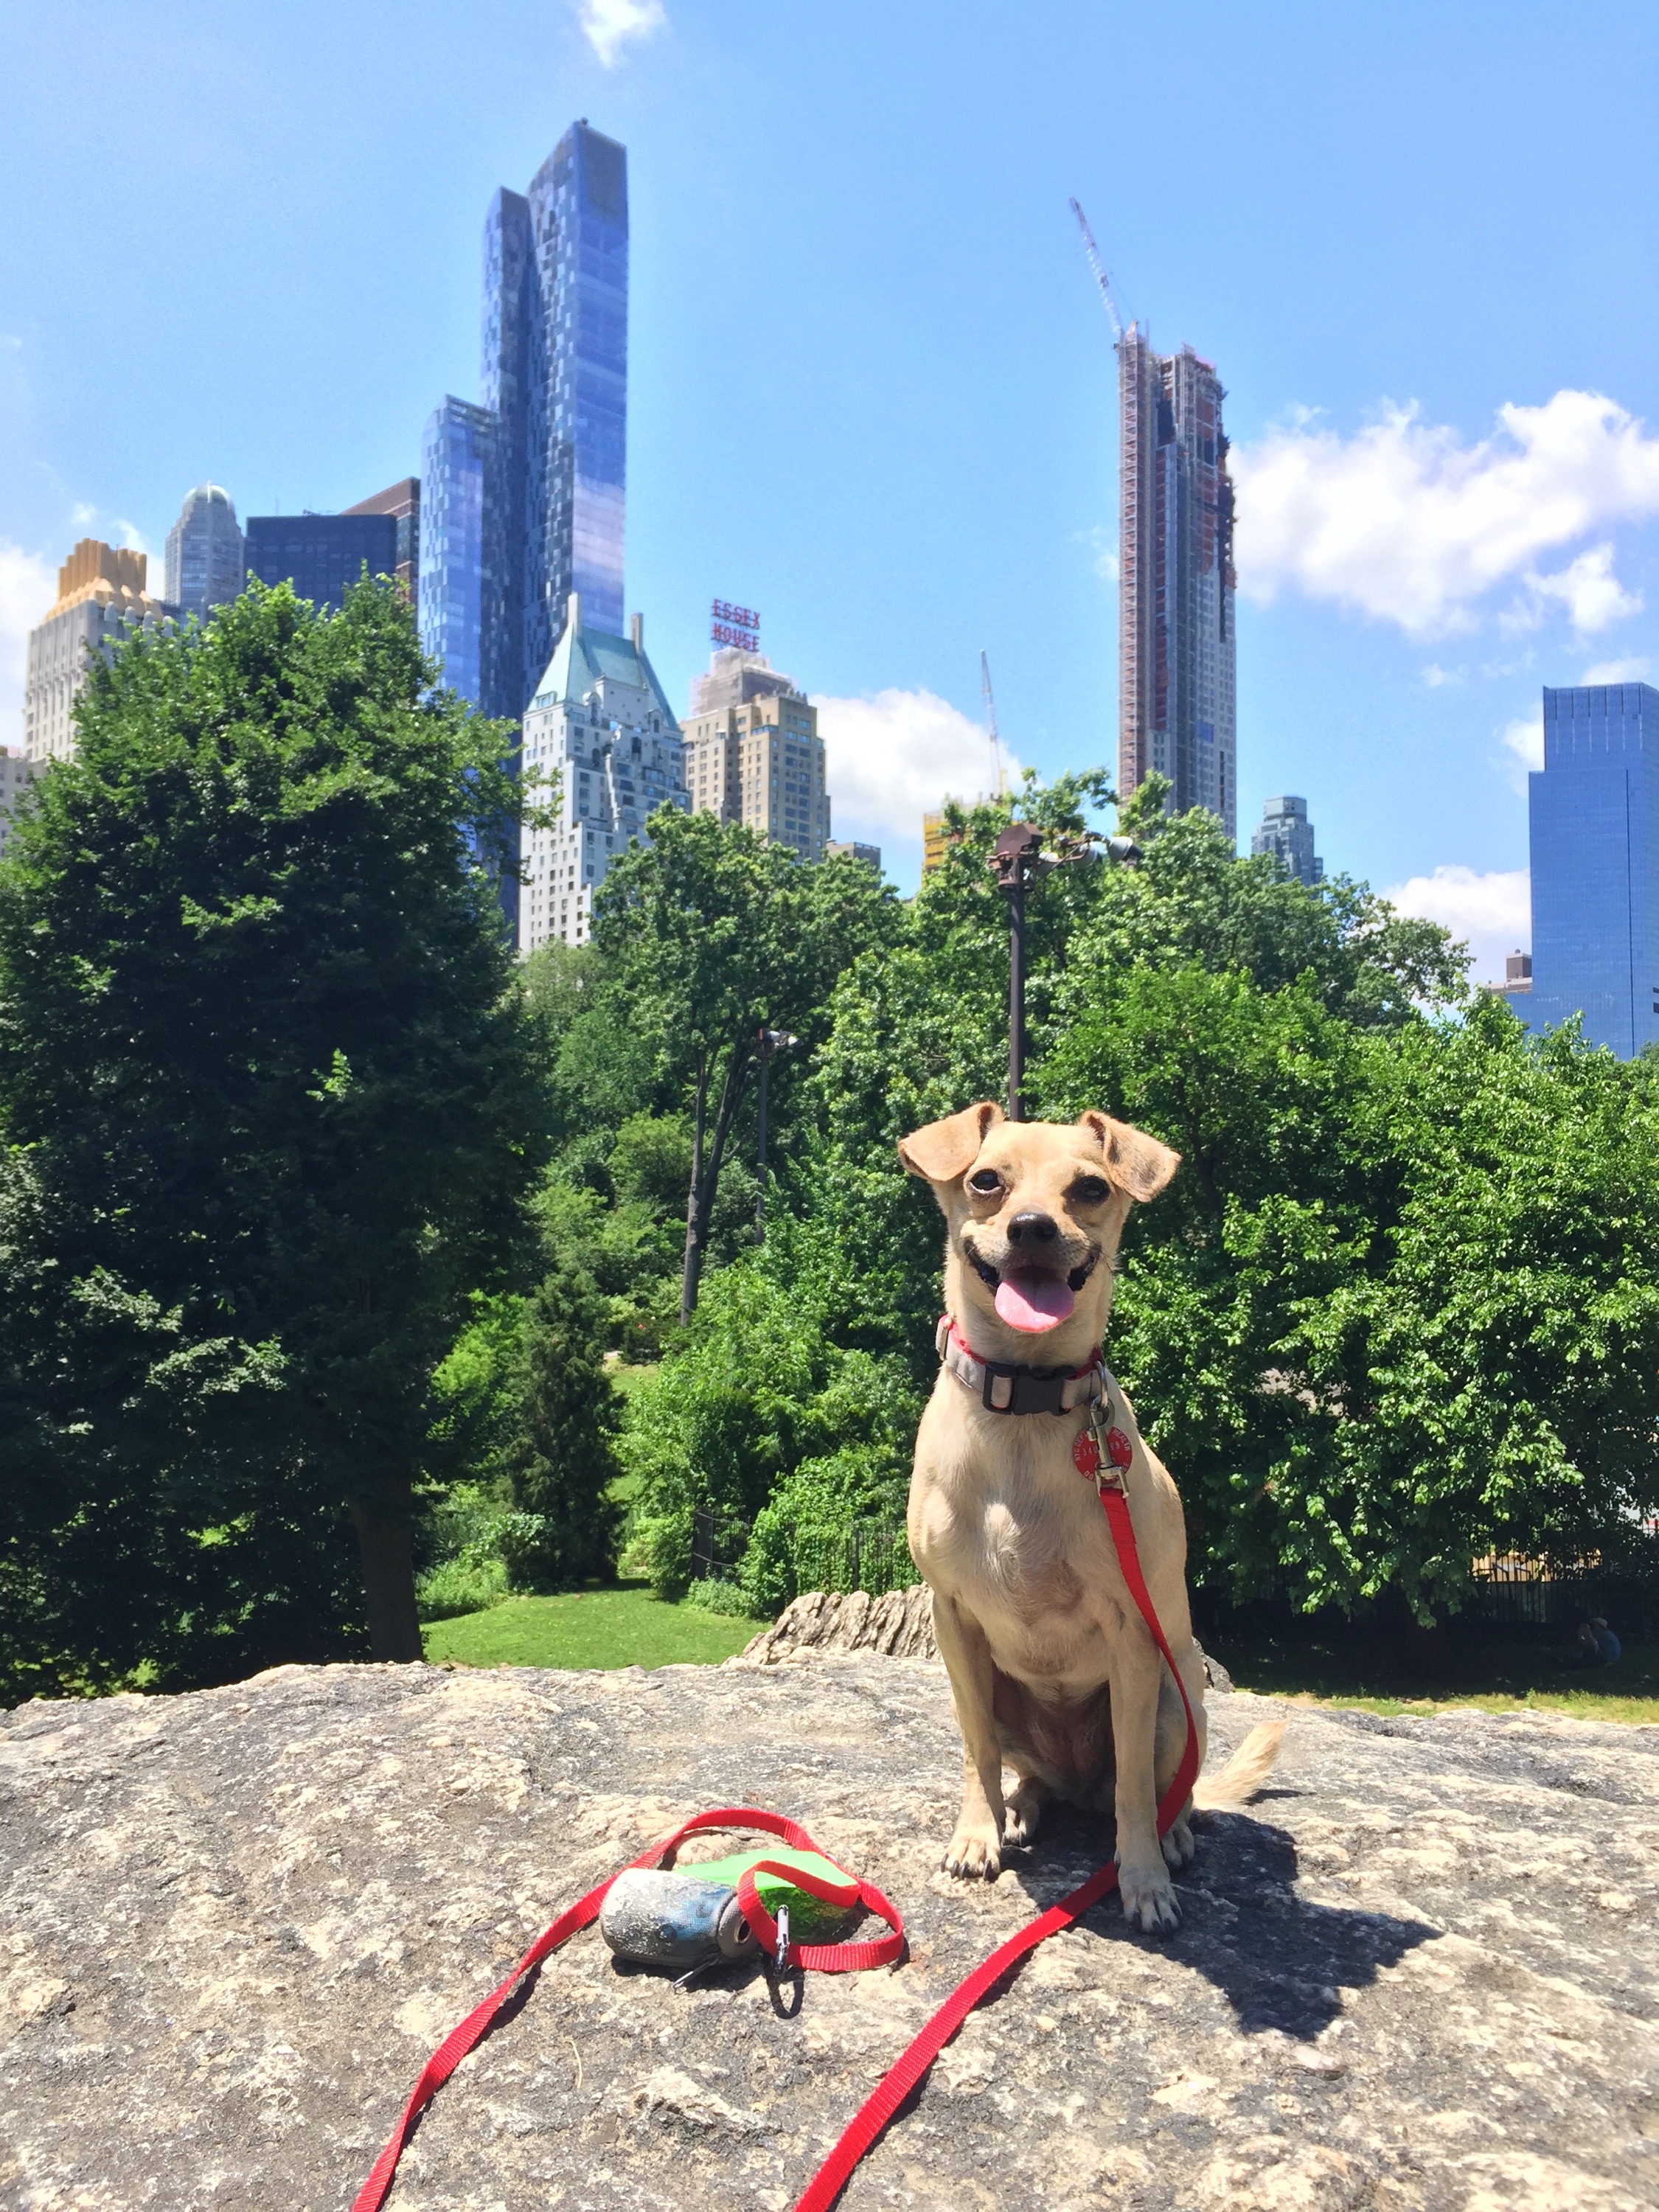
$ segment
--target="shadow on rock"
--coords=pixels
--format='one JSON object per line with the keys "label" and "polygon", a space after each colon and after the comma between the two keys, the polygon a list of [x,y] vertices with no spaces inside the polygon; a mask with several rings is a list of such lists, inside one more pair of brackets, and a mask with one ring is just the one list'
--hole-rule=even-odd
{"label": "shadow on rock", "polygon": [[[1137,1948],[1158,1951],[1200,1973],[1224,1993],[1246,2033],[1275,2030],[1304,2042],[1316,2039],[1343,2011],[1342,1990],[1364,1988],[1409,1952],[1443,1932],[1431,1925],[1385,1914],[1316,1904],[1296,1894],[1297,1861],[1294,1842],[1284,1830],[1248,1814],[1210,1813],[1195,1817],[1199,1855],[1176,1881],[1183,1924],[1170,1938],[1153,1938],[1127,1926],[1115,1892],[1091,1910],[1085,1923],[1097,1936]],[[1064,1808],[1051,1810],[1032,1849],[1014,1855],[1006,1870],[1039,1910],[1045,1909],[1088,1875],[1112,1848],[1112,1828],[1091,1816]]]}

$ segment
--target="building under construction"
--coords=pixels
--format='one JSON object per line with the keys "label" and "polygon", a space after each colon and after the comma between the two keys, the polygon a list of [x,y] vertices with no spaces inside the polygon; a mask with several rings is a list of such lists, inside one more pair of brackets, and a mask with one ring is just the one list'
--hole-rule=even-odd
{"label": "building under construction", "polygon": [[1235,575],[1232,562],[1233,506],[1222,416],[1223,388],[1213,367],[1185,345],[1171,357],[1155,354],[1145,332],[1133,325],[1118,340],[1121,402],[1120,689],[1119,792],[1127,797],[1152,771],[1170,778],[1176,811],[1202,805],[1219,817],[1230,837],[1237,835]]}

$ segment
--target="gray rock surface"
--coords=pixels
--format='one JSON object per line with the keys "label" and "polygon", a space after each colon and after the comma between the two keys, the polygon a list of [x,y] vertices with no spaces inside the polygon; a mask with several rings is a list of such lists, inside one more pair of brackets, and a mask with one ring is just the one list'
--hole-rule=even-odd
{"label": "gray rock surface", "polygon": [[[26,1705],[0,1722],[0,2205],[34,2212],[333,2212],[349,2204],[426,2055],[562,1905],[693,1809],[735,1800],[786,1809],[901,1905],[912,1948],[902,1967],[772,1990],[752,1968],[678,1996],[662,1977],[619,1967],[590,1929],[547,1965],[528,1999],[444,2089],[408,2154],[392,2203],[404,2212],[653,2212],[703,2206],[786,2212],[846,2118],[935,2003],[991,1946],[1091,1868],[1105,1839],[1064,1816],[990,1888],[958,1887],[933,1871],[954,1813],[958,1753],[941,1672],[923,1662],[860,1656],[605,1674],[386,1668],[289,1668],[192,1697]],[[1205,1818],[1179,1935],[1163,1943],[1129,1934],[1114,1901],[1043,1948],[966,2028],[847,2193],[848,2208],[1146,2208],[1146,2212],[1630,2211],[1659,2200],[1659,1733],[1532,1717],[1402,1721],[1304,1711],[1295,1715],[1279,1784],[1252,1814]],[[1213,1757],[1276,1707],[1248,1695],[1213,1698]]]}

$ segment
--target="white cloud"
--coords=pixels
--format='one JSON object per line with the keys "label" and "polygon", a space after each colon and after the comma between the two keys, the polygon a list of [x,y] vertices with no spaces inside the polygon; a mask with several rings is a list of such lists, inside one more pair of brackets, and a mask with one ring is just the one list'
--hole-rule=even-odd
{"label": "white cloud", "polygon": [[40,623],[57,597],[56,569],[46,560],[7,541],[0,539],[0,745],[20,749],[23,742],[22,708],[27,666],[27,633]]}
{"label": "white cloud", "polygon": [[1541,770],[1544,766],[1544,740],[1541,702],[1539,708],[1526,716],[1511,720],[1498,731],[1499,738],[1510,757],[1504,764],[1508,781],[1515,790],[1524,795],[1528,790],[1527,774],[1533,770]]}
{"label": "white cloud", "polygon": [[1117,584],[1120,575],[1119,553],[1115,534],[1100,526],[1095,526],[1087,530],[1074,533],[1074,541],[1089,546],[1094,571],[1101,580],[1113,586]]}
{"label": "white cloud", "polygon": [[1632,656],[1594,664],[1585,669],[1579,682],[1585,686],[1616,684],[1646,681],[1650,672],[1650,659],[1646,656]]}
{"label": "white cloud", "polygon": [[[1640,593],[1627,592],[1613,573],[1613,548],[1605,542],[1577,556],[1566,568],[1553,575],[1531,574],[1525,580],[1540,613],[1548,601],[1557,601],[1568,611],[1576,631],[1589,635],[1640,611],[1643,602]],[[1524,614],[1519,626],[1526,626]]]}
{"label": "white cloud", "polygon": [[[930,691],[890,688],[864,697],[815,696],[819,730],[825,742],[827,781],[832,805],[833,834],[838,838],[857,837],[884,844],[921,842],[922,813],[937,810],[946,793],[969,799],[994,784],[989,742],[985,728]],[[1018,781],[1021,766],[1007,755],[1006,773],[1011,784]]]}
{"label": "white cloud", "polygon": [[1421,671],[1421,680],[1426,688],[1438,688],[1450,684],[1461,684],[1464,680],[1465,672],[1462,668],[1448,670],[1435,663],[1430,663]]}
{"label": "white cloud", "polygon": [[579,21],[603,67],[614,67],[625,45],[647,37],[665,25],[667,19],[662,0],[580,0]]}
{"label": "white cloud", "polygon": [[1493,436],[1466,446],[1452,428],[1424,424],[1415,406],[1389,407],[1379,420],[1346,440],[1303,416],[1232,454],[1238,499],[1237,557],[1242,588],[1265,605],[1288,586],[1424,635],[1474,626],[1476,602],[1502,583],[1520,584],[1535,610],[1557,601],[1582,629],[1600,628],[1639,605],[1612,573],[1612,547],[1600,544],[1554,574],[1540,573],[1539,561],[1593,531],[1659,514],[1659,441],[1625,409],[1600,394],[1562,389],[1540,407],[1503,406]]}
{"label": "white cloud", "polygon": [[1471,976],[1475,982],[1502,981],[1505,955],[1530,946],[1529,872],[1524,869],[1480,873],[1463,866],[1442,864],[1432,872],[1386,890],[1382,894],[1400,912],[1439,922],[1449,929],[1455,939],[1467,942],[1474,957]]}

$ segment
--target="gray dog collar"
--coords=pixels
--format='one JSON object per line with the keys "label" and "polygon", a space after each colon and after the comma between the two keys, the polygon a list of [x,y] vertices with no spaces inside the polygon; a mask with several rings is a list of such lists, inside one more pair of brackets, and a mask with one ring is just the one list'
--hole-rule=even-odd
{"label": "gray dog collar", "polygon": [[1081,1368],[1044,1368],[984,1360],[976,1356],[948,1313],[941,1317],[936,1334],[936,1347],[944,1365],[989,1412],[1011,1414],[1062,1414],[1105,1401],[1112,1383],[1100,1351]]}

